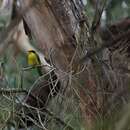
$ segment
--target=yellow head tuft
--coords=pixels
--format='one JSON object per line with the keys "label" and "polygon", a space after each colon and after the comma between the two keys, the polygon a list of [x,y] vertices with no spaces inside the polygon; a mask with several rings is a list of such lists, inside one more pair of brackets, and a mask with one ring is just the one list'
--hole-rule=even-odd
{"label": "yellow head tuft", "polygon": [[33,50],[29,50],[27,55],[28,57],[28,65],[40,65],[40,61],[39,57],[35,51]]}

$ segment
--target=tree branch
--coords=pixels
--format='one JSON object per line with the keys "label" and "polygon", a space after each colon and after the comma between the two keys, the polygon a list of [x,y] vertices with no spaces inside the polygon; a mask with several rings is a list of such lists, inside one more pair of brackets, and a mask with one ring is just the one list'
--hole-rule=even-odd
{"label": "tree branch", "polygon": [[130,30],[128,30],[128,31],[121,34],[120,34],[113,39],[113,40],[105,42],[107,43],[102,44],[102,46],[98,48],[92,50],[87,53],[84,57],[79,60],[79,62],[80,64],[85,62],[94,55],[98,53],[99,53],[106,48],[112,47],[114,45],[121,40],[127,38],[129,38],[130,34]]}

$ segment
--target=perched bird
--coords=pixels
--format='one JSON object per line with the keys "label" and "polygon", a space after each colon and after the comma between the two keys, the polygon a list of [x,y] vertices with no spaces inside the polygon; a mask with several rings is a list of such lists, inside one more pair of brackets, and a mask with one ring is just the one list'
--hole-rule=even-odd
{"label": "perched bird", "polygon": [[[27,94],[26,99],[26,104],[28,104],[30,106],[40,109],[41,109],[44,113],[45,109],[43,109],[51,98],[57,95],[61,87],[61,85],[60,81],[59,81],[57,76],[54,71],[54,70],[44,76],[44,79],[40,80],[36,86],[32,88],[29,94]],[[16,118],[16,121],[18,121],[18,128],[25,128],[25,123],[27,127],[33,126],[34,125],[34,121],[37,121],[37,113],[31,111],[32,109],[25,106],[24,109],[27,111],[25,115],[31,119],[33,120],[27,120],[24,116],[20,118],[20,120]],[[27,54],[28,65],[32,66],[33,67],[37,68],[38,71],[40,75],[42,75],[42,71],[41,62],[39,57],[37,53],[33,50],[29,50]],[[20,109],[20,111],[18,114],[20,117],[23,112],[22,109],[21,109],[18,106],[18,110]],[[42,115],[41,114],[41,119],[43,122],[46,118],[46,116]],[[14,125],[15,127],[15,124]]]}
{"label": "perched bird", "polygon": [[[56,95],[60,88],[60,81],[57,82],[58,79],[56,74],[55,74],[54,70],[52,71],[48,74],[45,76],[44,77],[46,81],[47,81],[49,86],[49,91],[51,87],[51,93],[54,93],[51,95]],[[41,62],[39,57],[37,53],[33,50],[29,50],[28,53],[28,65],[33,66],[31,67],[37,68],[39,75],[42,76],[43,75],[42,71],[43,73],[42,69]],[[56,86],[54,85],[57,84]]]}
{"label": "perched bird", "polygon": [[42,75],[42,71],[41,62],[39,57],[37,53],[33,50],[29,50],[27,55],[28,65],[33,66],[31,67],[36,67],[40,76]]}

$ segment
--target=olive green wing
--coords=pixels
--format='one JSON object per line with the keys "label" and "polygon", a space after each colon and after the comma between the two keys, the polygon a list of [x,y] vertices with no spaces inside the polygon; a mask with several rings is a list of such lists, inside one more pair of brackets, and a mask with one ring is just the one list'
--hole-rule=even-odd
{"label": "olive green wing", "polygon": [[[38,66],[37,69],[40,76],[42,76],[43,75],[42,70],[42,66]],[[35,51],[35,55],[36,54],[39,65],[41,65],[41,61],[39,56]]]}

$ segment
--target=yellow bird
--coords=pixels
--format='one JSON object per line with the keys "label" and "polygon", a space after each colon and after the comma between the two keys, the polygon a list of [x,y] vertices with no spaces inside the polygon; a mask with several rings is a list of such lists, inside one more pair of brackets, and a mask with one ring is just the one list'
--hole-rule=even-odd
{"label": "yellow bird", "polygon": [[[37,53],[33,50],[29,50],[27,55],[28,65],[33,66],[31,67],[36,67],[40,76],[42,75],[42,71],[41,62],[39,57]],[[39,66],[38,67],[38,65],[39,65]]]}

